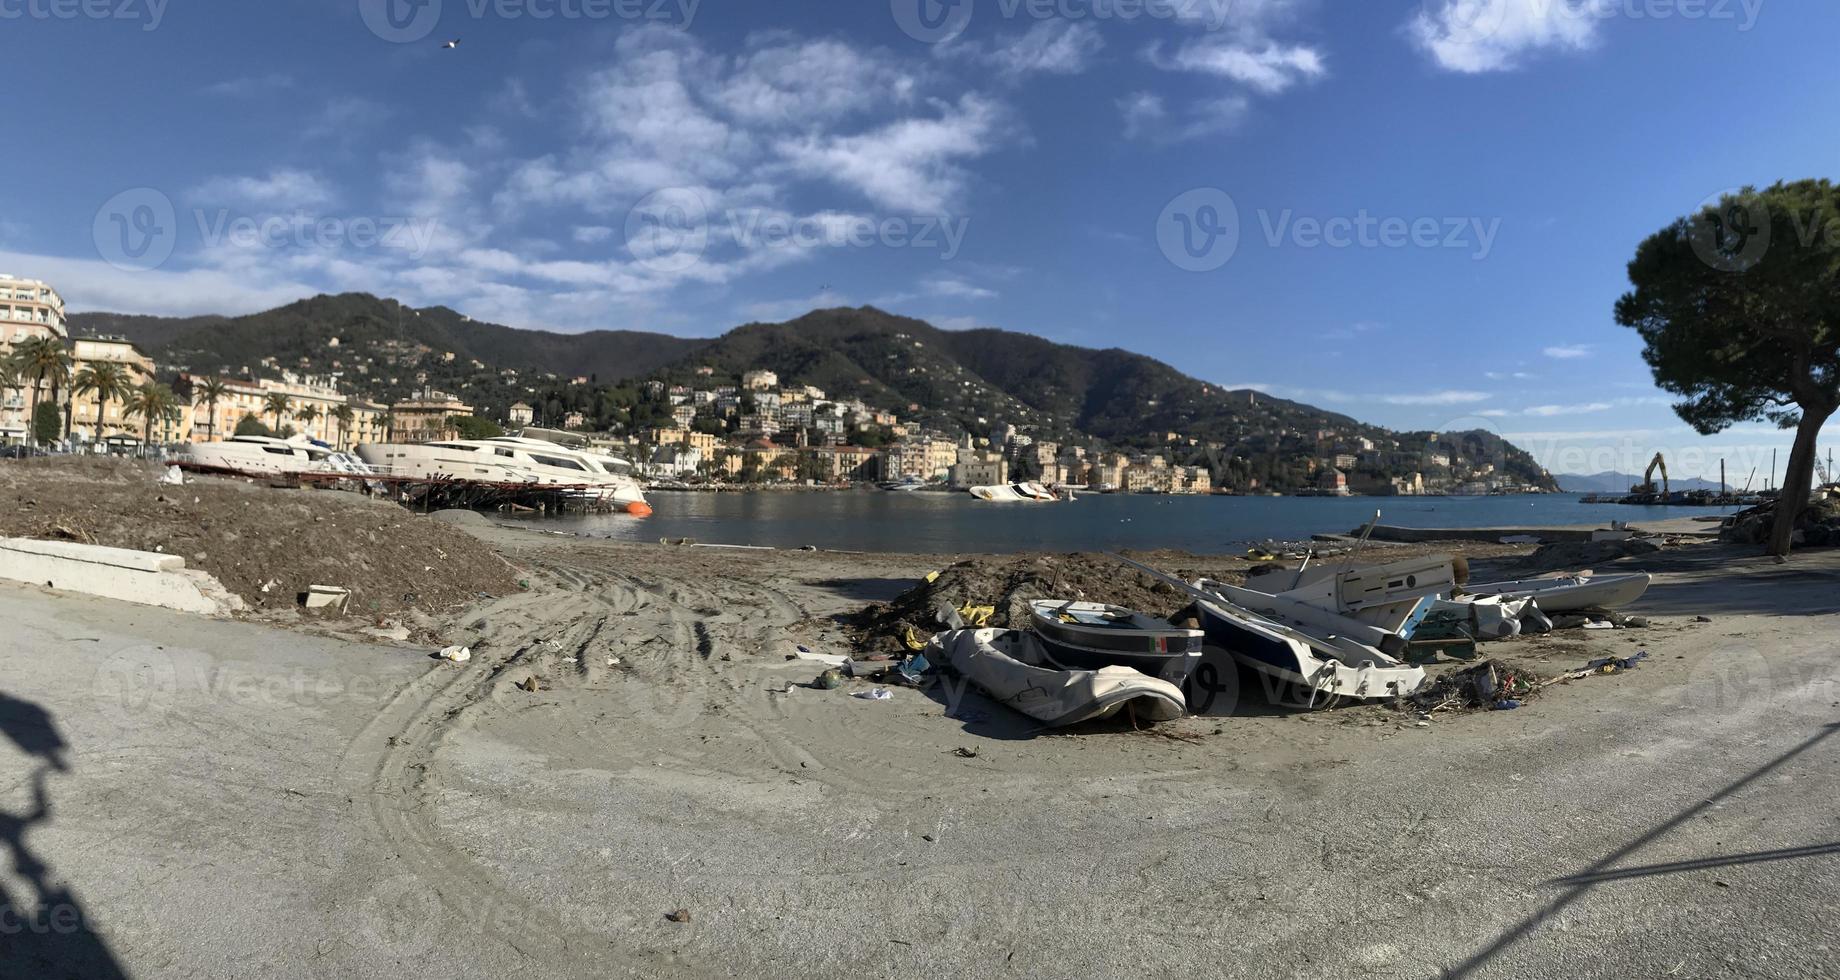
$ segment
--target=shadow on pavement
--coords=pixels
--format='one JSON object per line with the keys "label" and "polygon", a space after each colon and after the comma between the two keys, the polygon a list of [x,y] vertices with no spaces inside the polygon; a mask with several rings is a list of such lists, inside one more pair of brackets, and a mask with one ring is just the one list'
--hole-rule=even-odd
{"label": "shadow on pavement", "polygon": [[[1563,893],[1504,932],[1491,943],[1460,964],[1445,971],[1444,976],[1456,978],[1472,976],[1512,945],[1536,931],[1541,925],[1584,897],[1596,884],[1639,876],[1639,872],[1654,874],[1693,870],[1689,867],[1659,865],[1648,868],[1616,869],[1612,866],[1671,832],[1697,815],[1731,797],[1840,731],[1840,723],[1831,723],[1789,750],[1659,825],[1580,872],[1552,882],[1566,887]],[[1784,854],[1779,857],[1731,856],[1756,860],[1778,860],[1826,853],[1826,849],[1840,849],[1836,844],[1807,849],[1810,854]],[[1741,860],[1727,860],[1726,864],[1749,863]],[[1680,865],[1690,865],[1694,862],[1675,862]]]}
{"label": "shadow on pavement", "polygon": [[8,850],[14,875],[28,883],[37,901],[31,906],[23,905],[24,895],[16,895],[0,881],[0,977],[125,979],[126,974],[95,928],[81,902],[25,842],[27,831],[50,822],[52,811],[48,790],[49,775],[70,771],[64,756],[68,748],[49,713],[37,704],[0,693],[0,730],[18,748],[38,761],[29,779],[34,803],[26,813],[0,812],[0,835]]}

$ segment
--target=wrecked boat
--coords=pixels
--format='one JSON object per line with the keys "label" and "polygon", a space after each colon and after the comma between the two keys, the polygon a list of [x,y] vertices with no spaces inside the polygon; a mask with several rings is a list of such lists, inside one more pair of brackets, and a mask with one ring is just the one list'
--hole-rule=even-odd
{"label": "wrecked boat", "polygon": [[1596,609],[1614,609],[1636,601],[1647,591],[1652,580],[1650,573],[1626,573],[1598,576],[1587,571],[1559,577],[1470,585],[1463,590],[1466,594],[1479,597],[1500,597],[1506,600],[1534,598],[1540,610],[1548,614]]}
{"label": "wrecked boat", "polygon": [[[1341,698],[1384,699],[1409,695],[1425,683],[1425,671],[1402,660],[1407,643],[1403,636],[1298,603],[1259,601],[1260,594],[1204,579],[1193,584],[1193,588],[1213,597],[1196,602],[1205,636],[1204,645],[1230,654],[1235,661],[1263,675],[1304,689],[1306,707],[1320,707]],[[1226,590],[1263,607],[1256,610],[1242,606],[1225,595]]]}
{"label": "wrecked boat", "polygon": [[1107,666],[1095,670],[1062,668],[1051,658],[1039,636],[1020,630],[979,629],[950,631],[935,635],[928,643],[924,654],[930,663],[944,665],[1000,703],[1055,728],[1087,721],[1110,718],[1125,713],[1138,722],[1154,723],[1176,720],[1186,713],[1186,701],[1179,686],[1125,666]]}
{"label": "wrecked boat", "polygon": [[1186,629],[1131,609],[1098,603],[1056,600],[1036,600],[1028,603],[1032,625],[1055,662],[1072,669],[1098,669],[1110,666],[1125,666],[1180,686],[1201,656],[1203,633],[1197,629]]}
{"label": "wrecked boat", "polygon": [[[1302,690],[1304,707],[1320,707],[1340,699],[1384,699],[1410,695],[1425,683],[1425,672],[1403,660],[1409,644],[1405,636],[1287,596],[1278,596],[1204,579],[1190,583],[1133,560],[1115,555],[1111,556],[1195,598],[1204,640],[1204,653],[1220,652],[1259,674]],[[1432,600],[1422,597],[1414,604],[1414,615],[1422,615]]]}

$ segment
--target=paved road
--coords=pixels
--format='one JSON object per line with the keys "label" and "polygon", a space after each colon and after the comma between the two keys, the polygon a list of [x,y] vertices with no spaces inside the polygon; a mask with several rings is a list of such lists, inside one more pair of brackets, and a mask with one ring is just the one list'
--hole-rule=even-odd
{"label": "paved road", "polygon": [[[755,812],[688,772],[650,789],[630,773],[558,767],[463,728],[444,740],[468,782],[433,791],[438,820],[399,822],[389,752],[405,719],[440,696],[418,655],[1,586],[0,723],[0,826],[13,860],[0,882],[13,908],[0,937],[0,976],[141,976],[856,976],[1682,976],[1840,976],[1832,914],[1840,905],[1840,700],[1833,579],[1821,573],[1729,590],[1683,575],[1656,588],[1656,609],[1713,608],[1728,591],[1736,599],[1706,623],[1643,636],[1656,661],[1635,674],[1585,681],[1523,711],[1438,721],[1435,729],[1321,717],[1237,719],[1205,746],[1140,739],[1141,771],[1076,738],[987,745],[988,781],[909,786],[898,807],[828,784],[775,777],[774,812]],[[626,837],[679,845],[663,884],[600,863],[623,859]],[[483,929],[455,896],[487,893],[529,903]],[[700,917],[686,927],[659,921],[660,900],[672,891]],[[557,941],[543,911],[573,900],[572,935]],[[1762,615],[1762,594],[1798,595],[1800,616]],[[834,828],[866,811],[868,835],[841,839]]]}

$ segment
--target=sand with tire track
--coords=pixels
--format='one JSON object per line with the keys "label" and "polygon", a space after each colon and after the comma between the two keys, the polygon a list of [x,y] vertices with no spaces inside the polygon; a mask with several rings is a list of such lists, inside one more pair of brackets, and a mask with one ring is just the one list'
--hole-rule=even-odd
{"label": "sand with tire track", "polygon": [[[852,615],[964,556],[865,556],[635,546],[474,527],[533,587],[471,608],[430,639],[473,646],[466,666],[432,662],[427,647],[378,647],[0,588],[0,611],[22,623],[8,666],[8,694],[43,706],[70,741],[69,771],[49,777],[57,814],[25,839],[85,899],[109,950],[143,976],[775,976],[1430,975],[1475,960],[1487,975],[1708,975],[1768,962],[1771,972],[1813,975],[1832,965],[1820,918],[1840,895],[1830,857],[1735,865],[1596,887],[1553,885],[1663,828],[1616,866],[1654,865],[1734,851],[1786,852],[1830,839],[1832,746],[1786,755],[1840,703],[1827,637],[1840,617],[1840,561],[1814,554],[1786,568],[1708,548],[1648,557],[1663,577],[1642,608],[1658,622],[1648,630],[1511,641],[1495,652],[1554,669],[1642,647],[1654,655],[1639,671],[1566,685],[1520,711],[1435,719],[1372,706],[1303,713],[1273,709],[1247,691],[1232,718],[1194,718],[1141,733],[1121,721],[1048,734],[968,692],[900,690],[886,703],[806,687],[823,665],[788,656],[853,651]],[[1741,781],[1779,757],[1783,778]],[[29,802],[16,784],[0,807],[18,814]]]}

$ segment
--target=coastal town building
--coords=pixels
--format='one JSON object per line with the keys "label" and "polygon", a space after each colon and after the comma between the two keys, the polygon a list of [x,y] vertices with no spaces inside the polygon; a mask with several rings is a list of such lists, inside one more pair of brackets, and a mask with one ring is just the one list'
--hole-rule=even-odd
{"label": "coastal town building", "polygon": [[420,398],[396,403],[389,408],[390,420],[388,441],[399,443],[416,443],[451,440],[459,437],[459,432],[452,419],[474,416],[474,409],[452,396],[437,392],[427,392]]}
{"label": "coastal town building", "polygon": [[529,405],[523,402],[515,402],[509,408],[507,418],[508,423],[515,427],[527,426],[532,424],[534,420],[534,409]]}
{"label": "coastal town building", "polygon": [[817,464],[816,469],[818,478],[823,482],[836,484],[866,482],[880,478],[880,454],[871,449],[853,446],[826,446],[811,450]]}
{"label": "coastal town building", "polygon": [[84,337],[73,340],[71,371],[73,386],[66,394],[70,399],[71,432],[74,440],[86,442],[103,442],[112,438],[138,440],[144,430],[144,420],[126,415],[126,399],[114,397],[99,400],[95,394],[80,395],[75,392],[73,383],[94,365],[114,364],[122,370],[126,387],[135,388],[155,378],[155,365],[153,360],[126,339],[107,337]]}
{"label": "coastal town building", "polygon": [[[0,357],[9,356],[17,344],[34,338],[51,337],[61,341],[67,339],[68,331],[63,299],[53,287],[43,281],[0,274]],[[0,440],[11,442],[24,440],[29,428],[28,414],[33,404],[31,393],[23,388],[0,390]],[[48,395],[49,386],[40,386],[38,393],[41,399]]]}

